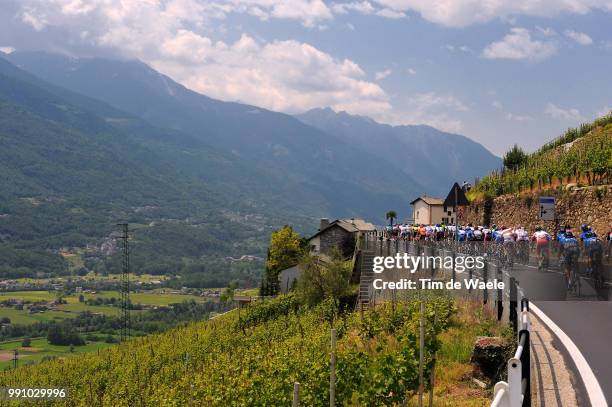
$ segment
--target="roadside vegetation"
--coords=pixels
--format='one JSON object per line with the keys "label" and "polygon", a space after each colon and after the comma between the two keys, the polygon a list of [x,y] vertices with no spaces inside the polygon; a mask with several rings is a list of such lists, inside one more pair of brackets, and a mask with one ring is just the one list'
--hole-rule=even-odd
{"label": "roadside vegetation", "polygon": [[578,184],[595,185],[610,183],[612,167],[612,113],[598,119],[591,123],[584,124],[577,128],[568,129],[564,135],[546,144],[537,151],[531,154],[524,153],[520,147],[516,145],[504,155],[504,170],[496,171],[481,179],[478,183],[468,194],[468,199],[492,198],[503,194],[514,193],[544,185],[551,184],[555,179],[561,183],[569,177],[574,177]]}

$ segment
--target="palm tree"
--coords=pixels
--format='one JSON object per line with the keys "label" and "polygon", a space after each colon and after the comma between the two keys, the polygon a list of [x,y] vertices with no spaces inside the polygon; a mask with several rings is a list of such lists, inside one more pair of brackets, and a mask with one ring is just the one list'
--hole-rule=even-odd
{"label": "palm tree", "polygon": [[386,215],[385,214],[387,220],[389,220],[390,224],[390,226],[393,226],[393,221],[397,218],[397,214],[395,211],[391,210],[387,212]]}

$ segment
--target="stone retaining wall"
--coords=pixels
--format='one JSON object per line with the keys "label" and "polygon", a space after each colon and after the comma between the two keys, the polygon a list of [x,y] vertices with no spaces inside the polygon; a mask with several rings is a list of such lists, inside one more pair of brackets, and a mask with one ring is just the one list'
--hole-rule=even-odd
{"label": "stone retaining wall", "polygon": [[[579,188],[569,185],[564,188],[559,188],[554,190],[529,192],[499,196],[488,203],[484,201],[475,201],[466,209],[463,223],[472,223],[476,225],[487,224],[486,217],[490,218],[489,224],[512,226],[522,225],[532,230],[538,225],[542,225],[551,231],[561,225],[568,224],[577,229],[582,223],[590,224],[601,237],[612,227],[612,185]],[[557,221],[542,222],[539,218],[539,209],[538,200],[539,196],[555,196]],[[486,210],[488,205],[491,210]]]}

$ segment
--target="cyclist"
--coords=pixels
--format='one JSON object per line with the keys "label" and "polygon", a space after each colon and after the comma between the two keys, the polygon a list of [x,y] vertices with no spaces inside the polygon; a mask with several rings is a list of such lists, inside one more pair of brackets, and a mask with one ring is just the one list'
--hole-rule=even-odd
{"label": "cyclist", "polygon": [[465,228],[466,238],[467,241],[473,241],[474,239],[474,232],[473,228],[471,224],[467,224],[469,225]]}
{"label": "cyclist", "polygon": [[610,257],[612,250],[612,225],[606,236],[606,242],[607,240],[606,246],[607,244],[606,253],[606,257]]}
{"label": "cyclist", "polygon": [[516,240],[516,234],[513,228],[507,228],[502,225],[500,234],[501,236],[501,241],[503,242],[503,246],[506,259],[506,262],[509,267],[512,267],[516,253],[516,248],[515,244]]}
{"label": "cyclist", "polygon": [[419,240],[425,240],[426,236],[426,230],[425,225],[421,224],[418,230],[419,238]]}
{"label": "cyclist", "polygon": [[536,253],[538,260],[538,269],[546,268],[548,267],[549,251],[549,244],[551,237],[543,228],[538,226],[532,236],[532,240],[536,242]]}
{"label": "cyclist", "polygon": [[590,273],[592,276],[595,283],[595,288],[603,288],[604,284],[603,271],[603,245],[600,239],[597,238],[589,244],[588,260],[591,272]]}
{"label": "cyclist", "polygon": [[483,240],[488,242],[492,240],[492,235],[491,237],[492,232],[491,229],[484,227],[482,230],[484,236]]}
{"label": "cyclist", "polygon": [[457,232],[457,240],[461,242],[465,241],[466,239],[466,230],[462,227],[461,226]]}
{"label": "cyclist", "polygon": [[529,260],[529,236],[527,230],[523,226],[519,226],[515,231],[519,254],[520,259],[523,263],[527,264]]}
{"label": "cyclist", "polygon": [[436,236],[436,240],[442,240],[444,236],[444,229],[443,225],[437,224],[436,223],[435,230]]}
{"label": "cyclist", "polygon": [[558,262],[561,263],[564,261],[563,254],[563,241],[565,237],[565,234],[566,230],[570,229],[568,225],[566,225],[557,231],[556,237],[555,239],[557,243],[558,250],[557,257]]}
{"label": "cyclist", "polygon": [[574,280],[576,277],[575,273],[576,273],[577,262],[579,255],[578,241],[569,228],[564,234],[561,242],[561,246],[563,250],[563,255],[565,267],[565,274],[567,279],[568,285],[568,290],[574,286]]}
{"label": "cyclist", "polygon": [[484,240],[484,236],[483,231],[481,226],[478,226],[473,232],[475,242],[476,241],[482,241]]}
{"label": "cyclist", "polygon": [[591,230],[591,228],[586,225],[582,225],[581,229],[582,231],[580,238],[583,244],[587,261],[587,268],[586,273],[591,275],[593,268],[593,261],[594,249],[601,251],[601,246],[598,241],[596,233]]}

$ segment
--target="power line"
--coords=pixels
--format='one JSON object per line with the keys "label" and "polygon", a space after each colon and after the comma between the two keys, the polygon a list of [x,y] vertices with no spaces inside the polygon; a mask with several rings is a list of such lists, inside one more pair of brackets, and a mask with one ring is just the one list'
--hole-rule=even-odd
{"label": "power line", "polygon": [[130,314],[129,309],[131,305],[130,298],[130,282],[129,278],[130,270],[130,259],[129,236],[129,226],[127,223],[117,224],[122,227],[122,234],[120,238],[122,241],[122,261],[121,284],[120,295],[121,293],[121,323],[120,338],[121,342],[125,341],[130,335]]}

